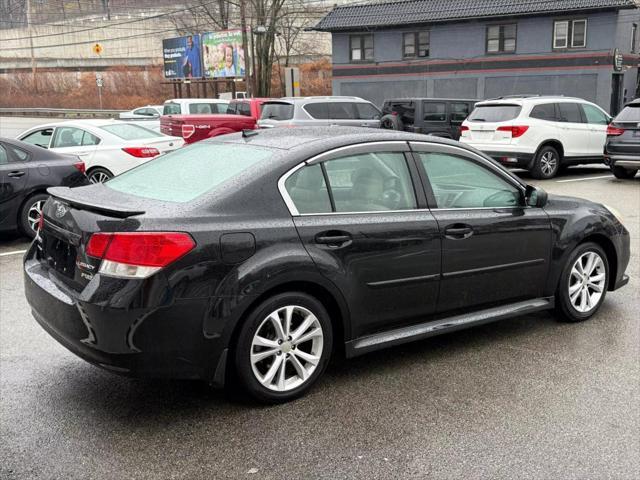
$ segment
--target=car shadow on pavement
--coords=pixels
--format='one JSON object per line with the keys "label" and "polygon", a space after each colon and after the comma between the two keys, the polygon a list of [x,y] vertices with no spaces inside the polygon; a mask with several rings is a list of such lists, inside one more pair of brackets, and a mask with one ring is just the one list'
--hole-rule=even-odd
{"label": "car shadow on pavement", "polygon": [[[568,167],[561,170],[552,180],[561,180],[593,175],[604,175],[611,174],[611,170],[607,167],[603,165],[599,165],[595,166],[584,166]],[[528,171],[520,169],[513,169],[512,172],[522,179],[531,180],[535,180]]]}

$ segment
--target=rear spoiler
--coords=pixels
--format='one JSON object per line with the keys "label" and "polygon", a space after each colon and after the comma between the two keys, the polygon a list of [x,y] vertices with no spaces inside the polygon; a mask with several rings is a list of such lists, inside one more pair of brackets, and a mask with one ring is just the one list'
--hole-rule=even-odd
{"label": "rear spoiler", "polygon": [[113,201],[113,191],[106,192],[102,192],[100,188],[94,188],[97,186],[93,185],[88,187],[81,187],[72,189],[68,187],[51,187],[46,190],[51,196],[64,201],[72,206],[103,213],[119,218],[125,218],[144,214],[145,210],[135,209],[125,205],[120,205]]}

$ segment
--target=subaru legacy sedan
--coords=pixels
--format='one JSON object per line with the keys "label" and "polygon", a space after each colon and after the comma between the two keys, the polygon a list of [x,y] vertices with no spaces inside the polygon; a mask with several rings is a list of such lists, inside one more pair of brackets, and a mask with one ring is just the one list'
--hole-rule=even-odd
{"label": "subaru legacy sedan", "polygon": [[35,318],[52,337],[85,360],[115,373],[136,376],[202,379],[217,386],[233,383],[263,402],[282,402],[303,394],[319,379],[333,353],[352,357],[375,350],[497,320],[555,308],[561,318],[577,323],[596,314],[608,293],[628,283],[629,235],[615,210],[586,200],[551,195],[524,183],[482,153],[453,141],[403,132],[332,127],[248,131],[203,141],[160,157],[103,183],[79,188],[51,188],[37,237],[24,257],[25,292]]}

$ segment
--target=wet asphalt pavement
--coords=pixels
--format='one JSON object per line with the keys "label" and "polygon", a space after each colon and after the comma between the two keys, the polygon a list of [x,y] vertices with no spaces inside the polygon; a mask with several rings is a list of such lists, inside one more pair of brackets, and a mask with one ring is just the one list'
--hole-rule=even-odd
{"label": "wet asphalt pavement", "polygon": [[550,192],[585,197],[611,205],[622,213],[632,236],[631,282],[623,289],[609,294],[599,314],[583,324],[559,324],[551,313],[536,314],[455,333],[333,364],[312,392],[300,400],[281,406],[263,407],[194,382],[144,381],[118,377],[83,362],[50,338],[32,319],[23,295],[20,253],[27,243],[15,236],[0,237],[0,479],[233,478],[288,479],[490,478],[581,479],[640,479],[640,175],[633,181],[617,181],[604,169],[580,168],[554,180],[538,183]]}

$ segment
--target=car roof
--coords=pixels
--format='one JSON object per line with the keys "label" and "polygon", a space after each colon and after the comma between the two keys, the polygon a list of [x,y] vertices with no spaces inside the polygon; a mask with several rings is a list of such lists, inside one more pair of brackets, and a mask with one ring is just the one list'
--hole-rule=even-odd
{"label": "car roof", "polygon": [[371,103],[363,98],[352,96],[312,96],[310,97],[285,97],[274,99],[270,99],[269,102],[278,103],[289,103],[293,104],[304,103],[331,102],[354,102]]}
{"label": "car roof", "polygon": [[401,97],[397,98],[393,98],[387,99],[383,103],[391,102],[404,101],[402,102],[411,101],[439,101],[462,102],[479,102],[482,100],[476,99],[452,98],[446,98],[424,97]]}
{"label": "car roof", "polygon": [[488,99],[478,102],[477,106],[480,106],[488,104],[504,104],[519,105],[532,104],[530,105],[545,104],[551,102],[561,103],[570,102],[593,103],[584,99],[576,97],[556,96],[520,96],[514,95],[512,96],[499,97],[492,99]]}
{"label": "car roof", "polygon": [[165,104],[170,103],[175,103],[184,102],[189,103],[193,102],[194,103],[198,102],[209,103],[228,103],[228,100],[221,99],[203,98],[177,98],[173,99],[169,99],[164,102]]}

